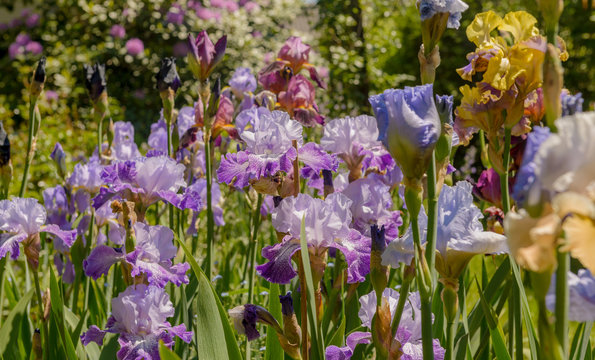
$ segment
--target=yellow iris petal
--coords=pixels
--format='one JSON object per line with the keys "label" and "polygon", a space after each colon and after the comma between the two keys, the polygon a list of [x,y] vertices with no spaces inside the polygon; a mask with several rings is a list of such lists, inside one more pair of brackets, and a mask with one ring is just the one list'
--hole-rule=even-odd
{"label": "yellow iris petal", "polygon": [[528,13],[524,11],[517,11],[515,12],[511,12],[506,14],[503,20],[499,26],[499,30],[506,31],[512,34],[516,43],[520,42],[527,39],[532,36],[538,35],[538,30],[533,26],[538,22],[533,16]]}
{"label": "yellow iris petal", "polygon": [[490,35],[491,31],[492,31],[498,27],[502,21],[501,17],[492,11],[487,11],[476,15],[472,23],[467,27],[466,32],[468,39],[473,42],[478,46],[484,43],[490,42],[491,37]]}

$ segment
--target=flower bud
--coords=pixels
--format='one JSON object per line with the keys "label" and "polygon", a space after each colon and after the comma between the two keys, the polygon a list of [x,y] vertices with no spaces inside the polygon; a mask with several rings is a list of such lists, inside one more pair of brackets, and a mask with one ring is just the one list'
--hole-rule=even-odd
{"label": "flower bud", "polygon": [[295,345],[299,347],[301,340],[301,329],[297,321],[296,315],[293,306],[292,292],[288,291],[286,295],[280,295],[279,297],[282,307],[283,321],[285,338],[286,338],[289,344]]}
{"label": "flower bud", "polygon": [[447,282],[444,287],[441,294],[441,298],[443,302],[443,306],[444,312],[447,322],[452,323],[456,317],[458,306],[458,296],[457,292],[458,284]]}
{"label": "flower bud", "polygon": [[63,179],[66,177],[67,172],[65,160],[66,155],[60,143],[58,142],[57,142],[51,154],[50,153],[50,158],[55,162],[59,176]]}
{"label": "flower bud", "polygon": [[41,333],[39,328],[36,328],[34,332],[32,342],[32,346],[33,354],[35,354],[35,360],[39,360],[43,359],[42,354]]}
{"label": "flower bud", "polygon": [[548,44],[543,66],[543,89],[546,114],[546,122],[550,128],[554,128],[554,122],[560,115],[562,111],[560,98],[562,89],[563,77],[563,70],[558,56],[559,52],[557,48],[552,44]]}
{"label": "flower bud", "polygon": [[10,157],[10,143],[8,135],[4,129],[2,121],[0,121],[0,198],[5,198],[8,193],[8,188],[10,183],[12,179],[12,167]]}
{"label": "flower bud", "polygon": [[[376,294],[382,294],[387,285],[388,281],[387,273],[388,267],[382,265],[382,254],[386,248],[385,231],[385,227],[378,228],[378,225],[375,224],[371,226],[371,244],[370,267],[370,278]],[[377,296],[377,300],[380,305],[381,296]]]}
{"label": "flower bud", "polygon": [[333,182],[332,171],[330,170],[323,169],[322,171],[324,190],[324,195],[325,197],[332,193],[334,193],[334,187]]}
{"label": "flower bud", "polygon": [[228,311],[229,314],[234,324],[235,329],[240,334],[245,334],[249,342],[257,339],[260,337],[260,333],[256,328],[256,323],[260,323],[272,326],[277,333],[283,334],[283,331],[275,318],[263,307],[251,304],[244,305],[238,306]]}
{"label": "flower bud", "polygon": [[84,64],[85,78],[85,84],[91,99],[94,104],[97,103],[100,98],[105,92],[107,97],[106,88],[105,64],[95,63],[93,66]]}
{"label": "flower bud", "polygon": [[46,64],[46,58],[42,57],[39,61],[35,71],[33,77],[31,84],[30,92],[32,97],[37,98],[41,93],[43,89],[46,78],[46,72],[45,68]]}
{"label": "flower bud", "polygon": [[196,40],[190,33],[188,37],[189,51],[187,56],[190,68],[196,78],[202,82],[207,81],[209,76],[215,67],[222,59],[225,53],[227,43],[227,39],[226,35],[220,38],[214,46],[208,36],[207,32],[203,30],[197,35]]}
{"label": "flower bud", "polygon": [[275,109],[275,106],[277,99],[276,95],[273,92],[265,90],[266,91],[261,91],[257,96],[256,94],[255,100],[256,104],[261,107],[265,107],[272,111]]}
{"label": "flower bud", "polygon": [[160,93],[165,92],[172,91],[175,93],[181,84],[176,68],[176,59],[173,57],[166,57],[161,60],[161,66],[159,71],[156,75],[156,86]]}

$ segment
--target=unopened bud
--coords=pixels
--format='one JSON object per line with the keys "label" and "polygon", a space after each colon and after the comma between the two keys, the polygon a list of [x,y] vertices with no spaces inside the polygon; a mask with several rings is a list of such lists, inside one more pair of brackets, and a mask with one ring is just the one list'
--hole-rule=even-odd
{"label": "unopened bud", "polygon": [[41,360],[42,358],[42,350],[41,337],[41,333],[39,328],[36,328],[33,335],[32,342],[32,350],[36,360]]}
{"label": "unopened bud", "polygon": [[40,95],[43,90],[46,77],[46,68],[45,70],[46,62],[46,58],[42,57],[39,61],[35,70],[31,84],[30,92],[32,97],[36,98]]}
{"label": "unopened bud", "polygon": [[59,176],[63,179],[66,177],[67,172],[65,159],[66,155],[60,143],[58,141],[55,145],[54,149],[50,155],[50,157],[54,162],[56,165]]}
{"label": "unopened bud", "polygon": [[[388,267],[382,265],[382,254],[386,248],[385,233],[384,225],[380,228],[375,224],[371,226],[371,239],[370,274],[371,282],[376,294],[382,294],[387,285],[388,280],[387,273]],[[380,304],[381,296],[377,296],[378,305]]]}
{"label": "unopened bud", "polygon": [[296,315],[293,306],[293,301],[291,292],[290,291],[285,295],[280,295],[279,298],[282,308],[284,330],[284,334],[289,344],[299,347],[301,340],[301,329],[297,321]]}
{"label": "unopened bud", "polygon": [[95,63],[93,66],[84,64],[85,78],[85,84],[92,102],[96,104],[102,95],[102,94],[106,93],[106,87],[105,64]]}
{"label": "unopened bud", "polygon": [[265,90],[256,95],[255,100],[256,104],[261,107],[265,107],[272,111],[276,108],[275,107],[277,99],[276,95],[270,91],[266,90]]}
{"label": "unopened bud", "polygon": [[160,93],[165,92],[172,91],[175,93],[181,84],[176,68],[176,59],[173,57],[166,57],[161,60],[161,66],[159,71],[156,75],[156,86]]}

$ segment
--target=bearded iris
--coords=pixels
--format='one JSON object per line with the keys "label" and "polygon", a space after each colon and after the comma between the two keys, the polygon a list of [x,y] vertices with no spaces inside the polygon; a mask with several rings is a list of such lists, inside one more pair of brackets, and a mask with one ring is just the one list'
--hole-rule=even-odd
{"label": "bearded iris", "polygon": [[373,96],[369,99],[377,119],[379,132],[379,138],[396,161],[404,174],[406,183],[415,184],[420,182],[430,163],[432,152],[441,133],[440,117],[435,104],[432,84],[413,87],[406,87],[402,89],[390,89],[379,95]]}

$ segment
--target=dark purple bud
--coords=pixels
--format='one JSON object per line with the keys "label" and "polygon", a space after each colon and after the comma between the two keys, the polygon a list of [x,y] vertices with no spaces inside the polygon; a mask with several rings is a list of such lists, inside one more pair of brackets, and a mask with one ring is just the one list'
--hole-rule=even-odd
{"label": "dark purple bud", "polygon": [[279,299],[282,307],[282,314],[285,316],[292,316],[294,313],[292,294],[289,290],[286,295],[279,295]]}
{"label": "dark purple bud", "polygon": [[256,328],[256,324],[258,319],[256,306],[251,304],[246,304],[244,310],[244,317],[242,321],[242,324],[244,328],[245,333],[249,342],[260,337],[260,334]]}
{"label": "dark purple bud", "polygon": [[3,124],[1,120],[0,122],[0,167],[3,167],[9,163],[10,159],[10,142],[8,136],[3,126]]}
{"label": "dark purple bud", "polygon": [[386,246],[385,235],[385,229],[384,224],[380,229],[377,224],[372,224],[371,229],[372,251],[378,251],[381,253],[383,252]]}
{"label": "dark purple bud", "polygon": [[67,171],[66,166],[65,159],[66,155],[60,143],[58,141],[55,145],[54,149],[50,155],[50,157],[55,163],[56,164],[59,175],[63,178],[65,177]]}
{"label": "dark purple bud", "polygon": [[333,187],[333,182],[332,171],[330,170],[323,169],[322,172],[323,178],[323,182],[324,186],[328,186]]}
{"label": "dark purple bud", "polygon": [[46,68],[45,70],[46,62],[46,57],[42,56],[38,63],[37,67],[34,74],[34,81],[41,84],[45,83],[46,77]]}
{"label": "dark purple bud", "polygon": [[96,102],[102,94],[106,91],[106,87],[105,64],[95,63],[93,66],[84,64],[85,78],[85,84],[89,94],[93,102]]}
{"label": "dark purple bud", "polygon": [[251,304],[248,304],[239,306],[232,309],[228,312],[238,333],[247,335],[248,342],[254,340],[261,336],[256,327],[256,323],[259,322],[266,325],[272,326],[278,333],[282,334],[283,332],[276,319],[264,308],[260,306]]}
{"label": "dark purple bud", "polygon": [[176,68],[176,59],[173,57],[166,57],[161,60],[161,66],[159,71],[156,76],[156,85],[157,89],[161,92],[172,89],[175,93],[181,84]]}

